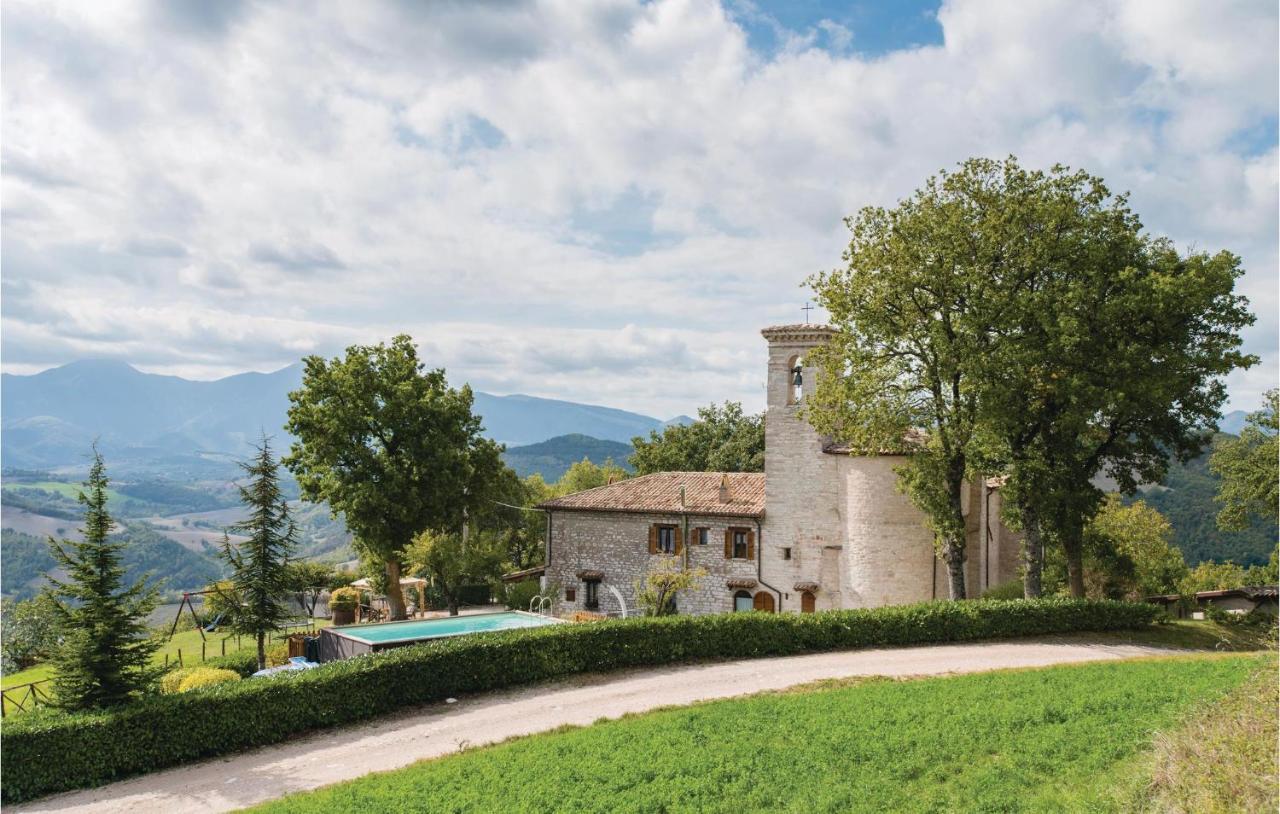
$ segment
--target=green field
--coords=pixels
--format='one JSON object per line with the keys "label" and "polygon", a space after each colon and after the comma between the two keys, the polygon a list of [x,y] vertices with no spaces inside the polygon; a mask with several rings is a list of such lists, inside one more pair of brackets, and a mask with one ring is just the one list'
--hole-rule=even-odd
{"label": "green field", "polygon": [[906,681],[872,680],[841,687],[762,695],[662,711],[508,742],[288,798],[254,809],[271,813],[353,811],[544,812],[634,812],[1063,811],[1124,810],[1157,731],[1176,727],[1188,711],[1221,698],[1262,668],[1274,669],[1273,654],[1175,657]]}
{"label": "green field", "polygon": [[[181,655],[182,662],[189,666],[192,662],[199,663],[201,659],[202,643],[199,631],[193,629],[180,632],[165,641],[154,657],[156,663],[176,663]],[[207,633],[204,652],[210,659],[223,655],[223,645],[225,641],[225,653],[230,654],[242,649],[251,649],[256,646],[253,640],[244,637],[228,636],[225,626],[219,632]],[[52,678],[52,669],[46,664],[39,664],[25,670],[0,677],[0,688],[8,689],[21,684]],[[316,627],[329,626],[329,620],[315,619]]]}
{"label": "green field", "polygon": [[[84,490],[84,486],[79,482],[55,481],[36,481],[34,482],[21,482],[8,487],[18,489],[39,489],[54,492],[72,500],[77,500],[80,493]],[[106,491],[109,500],[123,502],[131,499],[109,487]]]}

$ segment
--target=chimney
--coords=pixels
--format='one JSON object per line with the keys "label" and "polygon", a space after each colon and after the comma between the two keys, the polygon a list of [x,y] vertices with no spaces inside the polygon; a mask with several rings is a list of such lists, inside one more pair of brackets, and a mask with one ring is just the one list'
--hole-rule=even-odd
{"label": "chimney", "polygon": [[727,478],[727,474],[722,474],[719,490],[719,499],[720,503],[729,503],[731,498]]}

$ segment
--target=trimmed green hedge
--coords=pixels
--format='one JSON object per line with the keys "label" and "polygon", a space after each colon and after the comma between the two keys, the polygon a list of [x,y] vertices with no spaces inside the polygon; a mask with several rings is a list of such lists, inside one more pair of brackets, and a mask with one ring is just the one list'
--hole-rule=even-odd
{"label": "trimmed green hedge", "polygon": [[348,723],[442,698],[582,673],[703,660],[764,657],[885,645],[904,645],[1086,631],[1133,629],[1151,624],[1160,612],[1155,605],[1056,599],[1027,601],[936,602],[865,610],[833,611],[805,615],[752,613],[648,618],[545,627],[442,639],[373,656],[356,658],[289,675],[228,683],[196,692],[150,697],[110,711],[72,714],[43,709],[7,720],[3,730],[3,801],[14,802],[70,788],[88,786],[193,760],[277,742],[299,732]]}

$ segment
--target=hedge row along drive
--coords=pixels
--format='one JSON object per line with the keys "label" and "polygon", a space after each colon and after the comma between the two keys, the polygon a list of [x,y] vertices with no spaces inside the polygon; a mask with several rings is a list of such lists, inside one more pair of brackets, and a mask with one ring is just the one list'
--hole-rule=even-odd
{"label": "hedge row along drive", "polygon": [[6,720],[3,732],[3,801],[15,802],[66,789],[89,786],[190,761],[281,741],[295,733],[353,722],[446,697],[590,672],[703,660],[752,658],[887,645],[902,645],[1088,631],[1135,629],[1151,624],[1160,612],[1154,605],[1060,599],[1026,601],[933,602],[914,605],[799,615],[754,613],[649,618],[562,625],[449,638],[334,663],[288,675],[231,682],[176,695],[156,695],[110,711],[71,714],[42,709]]}

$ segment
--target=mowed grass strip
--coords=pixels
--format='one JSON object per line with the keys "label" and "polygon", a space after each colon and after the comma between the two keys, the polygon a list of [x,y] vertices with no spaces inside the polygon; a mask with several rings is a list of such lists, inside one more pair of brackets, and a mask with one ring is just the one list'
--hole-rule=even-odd
{"label": "mowed grass strip", "polygon": [[1175,723],[1192,705],[1223,697],[1270,656],[1175,657],[904,681],[876,680],[838,689],[770,694],[672,709],[511,741],[269,803],[257,810],[273,814],[345,811],[503,812],[618,812],[1081,811],[1116,807],[1116,783],[1133,775],[1136,755],[1150,748],[1154,733]]}

